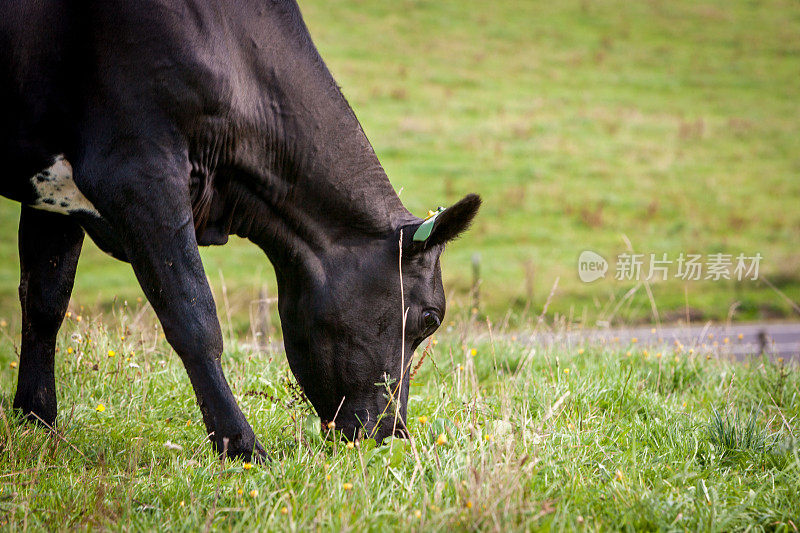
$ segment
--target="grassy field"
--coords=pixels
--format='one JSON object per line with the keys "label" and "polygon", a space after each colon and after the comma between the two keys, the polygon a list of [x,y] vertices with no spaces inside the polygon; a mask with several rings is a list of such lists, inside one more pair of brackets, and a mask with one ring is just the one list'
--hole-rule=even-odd
{"label": "grassy field", "polygon": [[[303,0],[300,4],[319,48],[359,116],[396,189],[412,212],[421,214],[473,191],[481,193],[486,203],[472,233],[451,246],[444,259],[445,276],[455,309],[470,309],[471,254],[481,254],[481,312],[496,318],[510,311],[517,318],[527,306],[540,309],[557,277],[560,284],[549,311],[592,322],[612,318],[610,311],[635,284],[609,280],[587,285],[578,281],[576,263],[581,250],[591,249],[609,258],[631,246],[641,253],[762,253],[762,275],[793,301],[800,300],[800,90],[800,5],[792,1],[627,2],[619,0],[570,0],[555,3],[498,1],[480,8],[457,0],[388,2]],[[652,293],[662,318],[673,319],[690,307],[693,317],[717,318],[749,319],[793,316],[790,305],[764,282],[682,282],[673,280],[653,284]],[[246,329],[249,306],[263,284],[275,289],[271,268],[261,253],[249,243],[239,241],[203,253],[207,270],[220,298],[224,284],[237,330]],[[111,260],[88,245],[77,279],[76,303],[106,310],[113,298],[130,299],[141,295],[128,266]],[[0,227],[8,237],[0,243],[0,315],[11,321],[16,314],[16,205],[6,202],[0,204]],[[642,287],[612,317],[622,322],[653,319],[650,299]]]}
{"label": "grassy field", "polygon": [[57,433],[17,423],[10,407],[16,376],[13,336],[0,342],[0,529],[63,530],[86,529],[195,531],[200,530],[477,530],[739,530],[796,531],[800,520],[800,457],[797,449],[800,390],[797,367],[756,357],[743,364],[687,346],[562,345],[534,353],[508,334],[495,341],[475,342],[466,324],[455,324],[442,333],[412,383],[409,407],[411,439],[376,448],[371,440],[352,447],[321,438],[318,420],[294,391],[284,355],[252,351],[234,343],[225,353],[224,364],[234,392],[273,461],[263,465],[217,461],[207,445],[199,412],[183,367],[153,327],[152,317],[128,311],[109,323],[69,320],[60,337],[57,373],[60,414]]}

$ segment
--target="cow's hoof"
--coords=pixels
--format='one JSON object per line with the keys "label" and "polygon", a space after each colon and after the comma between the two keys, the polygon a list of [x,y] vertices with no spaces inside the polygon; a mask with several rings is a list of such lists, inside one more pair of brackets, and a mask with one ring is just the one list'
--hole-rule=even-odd
{"label": "cow's hoof", "polygon": [[250,439],[234,439],[233,442],[229,441],[223,441],[222,445],[215,443],[215,447],[221,456],[224,455],[233,460],[240,460],[248,462],[261,463],[265,462],[269,460],[267,453],[256,439],[253,437]]}
{"label": "cow's hoof", "polygon": [[54,427],[56,422],[57,408],[55,398],[51,398],[50,395],[45,392],[37,394],[17,394],[13,403],[14,410],[21,415],[26,422],[31,422],[44,427]]}
{"label": "cow's hoof", "polygon": [[256,441],[255,445],[252,447],[240,449],[227,449],[227,457],[234,460],[239,460],[261,464],[269,461],[269,457],[263,447]]}

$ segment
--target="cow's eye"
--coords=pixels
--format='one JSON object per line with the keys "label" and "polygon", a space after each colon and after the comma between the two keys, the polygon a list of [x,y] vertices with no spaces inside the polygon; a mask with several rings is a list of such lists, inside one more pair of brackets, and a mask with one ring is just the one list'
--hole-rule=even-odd
{"label": "cow's eye", "polygon": [[431,310],[427,310],[423,312],[422,319],[424,330],[427,332],[431,332],[440,326],[440,319],[436,311]]}

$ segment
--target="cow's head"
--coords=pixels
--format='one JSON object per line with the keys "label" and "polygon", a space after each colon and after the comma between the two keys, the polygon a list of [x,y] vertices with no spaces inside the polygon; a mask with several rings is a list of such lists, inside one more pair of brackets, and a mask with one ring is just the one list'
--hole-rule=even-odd
{"label": "cow's head", "polygon": [[[420,230],[424,221],[417,219],[397,228],[394,234],[384,239],[377,239],[365,246],[364,242],[341,243],[330,257],[321,258],[318,269],[302,280],[279,279],[280,311],[287,356],[292,370],[324,423],[333,421],[346,437],[373,436],[379,443],[385,436],[404,433],[411,358],[418,345],[438,328],[444,318],[445,302],[439,259],[445,244],[466,230],[476,214],[481,202],[477,195],[470,195],[439,213]],[[402,296],[400,278],[400,244],[402,232]],[[395,423],[395,412],[400,415]]]}

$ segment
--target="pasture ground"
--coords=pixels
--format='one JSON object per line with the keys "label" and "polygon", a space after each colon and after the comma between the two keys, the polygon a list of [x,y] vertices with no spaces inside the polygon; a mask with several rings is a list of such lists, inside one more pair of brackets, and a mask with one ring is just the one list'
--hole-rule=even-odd
{"label": "pasture ground", "polygon": [[233,342],[223,357],[231,386],[273,461],[252,467],[240,462],[218,462],[206,442],[200,414],[182,365],[161,337],[150,315],[120,311],[113,321],[69,318],[60,335],[57,372],[60,413],[56,432],[17,423],[10,406],[16,379],[15,334],[4,329],[0,359],[0,527],[6,530],[114,529],[225,530],[529,530],[533,529],[726,531],[749,528],[795,532],[800,522],[800,458],[797,447],[800,387],[796,365],[754,357],[735,364],[716,353],[676,346],[642,346],[637,342],[563,345],[532,354],[509,334],[502,341],[474,343],[469,323],[449,324],[440,335],[412,384],[408,415],[412,441],[399,441],[377,448],[368,440],[352,448],[320,438],[319,423],[297,393],[283,354],[254,351]]}
{"label": "pasture ground", "polygon": [[[800,4],[791,0],[630,2],[623,0],[568,0],[557,2],[495,1],[490,7],[451,0],[390,3],[349,0],[300,0],[301,7],[318,47],[354,108],[401,198],[415,214],[453,202],[468,192],[480,192],[486,202],[472,232],[448,248],[443,264],[452,309],[470,309],[471,255],[480,252],[483,280],[479,310],[497,321],[509,310],[517,318],[529,303],[539,310],[558,276],[561,281],[549,310],[592,324],[598,319],[628,324],[653,319],[649,298],[643,288],[612,313],[633,283],[600,280],[588,286],[577,279],[576,264],[579,253],[589,248],[609,258],[627,249],[625,238],[641,253],[763,254],[762,275],[793,301],[800,301],[800,120],[800,78],[797,67],[800,50]],[[683,282],[673,279],[652,286],[661,317],[682,316],[687,305],[697,318],[749,320],[792,316],[792,307],[766,284],[725,281]],[[249,305],[265,282],[274,294],[274,277],[266,259],[256,247],[236,239],[229,246],[204,251],[207,273],[219,292],[227,284],[235,328],[246,327]],[[117,263],[87,243],[77,278],[76,302],[107,309],[112,298],[133,300],[141,294],[128,265]],[[16,317],[17,254],[14,238],[18,206],[0,200],[0,318]]]}

